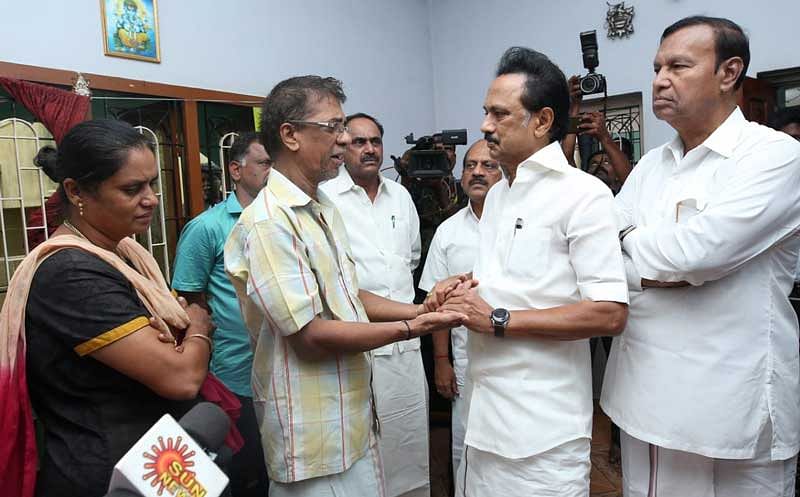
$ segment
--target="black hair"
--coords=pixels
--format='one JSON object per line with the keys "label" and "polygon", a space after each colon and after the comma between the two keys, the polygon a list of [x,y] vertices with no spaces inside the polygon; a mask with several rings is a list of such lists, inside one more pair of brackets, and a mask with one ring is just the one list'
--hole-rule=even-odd
{"label": "black hair", "polygon": [[270,91],[263,104],[261,119],[262,141],[268,154],[275,160],[281,152],[283,147],[280,135],[280,128],[282,124],[295,120],[303,120],[311,113],[310,104],[312,98],[318,100],[328,97],[334,98],[342,105],[346,100],[346,96],[343,90],[341,81],[331,77],[322,77],[314,75],[292,77],[280,82]]}
{"label": "black hair", "polygon": [[144,147],[154,153],[155,149],[152,141],[125,122],[117,120],[97,119],[79,123],[68,131],[60,143],[56,154],[46,147],[39,151],[34,161],[50,179],[58,183],[65,202],[67,197],[63,194],[63,181],[68,178],[74,179],[81,188],[90,192],[95,191],[98,185],[115,174],[125,163],[131,150]]}
{"label": "black hair", "polygon": [[507,74],[523,74],[526,78],[521,99],[522,106],[530,112],[536,112],[546,107],[551,108],[554,114],[554,119],[549,132],[550,142],[559,141],[565,136],[568,125],[569,91],[564,73],[548,57],[541,53],[525,47],[510,47],[499,60],[496,76],[501,76]]}
{"label": "black hair", "polygon": [[791,107],[778,110],[770,121],[770,127],[777,130],[781,130],[786,126],[792,124],[796,124],[800,125],[800,107]]}
{"label": "black hair", "polygon": [[600,149],[593,152],[589,155],[587,161],[587,165],[595,156],[602,155],[607,155],[607,151],[604,149]]}
{"label": "black hair", "polygon": [[240,163],[244,159],[251,144],[256,143],[261,143],[260,136],[254,132],[240,132],[231,146],[229,154],[229,161],[231,162],[235,161]]}
{"label": "black hair", "polygon": [[348,125],[350,121],[360,118],[369,119],[375,124],[378,129],[382,138],[384,135],[384,128],[378,120],[372,116],[368,114],[362,112],[353,114],[347,116],[345,120],[345,124]]}
{"label": "black hair", "polygon": [[479,139],[473,143],[469,146],[464,154],[462,161],[462,168],[466,170],[466,165],[467,159],[472,149],[479,143],[483,141],[485,141],[485,139]]}
{"label": "black hair", "polygon": [[33,160],[33,163],[42,170],[51,181],[58,183],[59,181],[56,171],[57,167],[57,155],[58,153],[56,148],[50,145],[46,145],[40,148]]}
{"label": "black hair", "polygon": [[729,19],[723,18],[703,16],[691,16],[679,20],[666,28],[661,37],[661,42],[674,33],[685,28],[695,26],[708,26],[713,30],[715,41],[715,72],[723,62],[733,57],[740,57],[743,62],[743,68],[733,88],[738,89],[745,79],[750,60],[749,40],[739,25]]}

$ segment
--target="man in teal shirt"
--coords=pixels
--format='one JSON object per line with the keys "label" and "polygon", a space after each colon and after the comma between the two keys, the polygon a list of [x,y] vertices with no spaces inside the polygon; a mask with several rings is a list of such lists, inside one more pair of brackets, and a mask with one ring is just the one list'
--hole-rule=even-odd
{"label": "man in teal shirt", "polygon": [[210,311],[217,328],[213,338],[215,347],[210,366],[213,373],[232,391],[238,396],[242,404],[241,416],[236,425],[245,440],[244,448],[234,456],[231,468],[231,489],[233,497],[266,496],[268,483],[261,441],[253,407],[250,381],[253,357],[248,331],[242,319],[235,291],[224,269],[224,245],[243,209],[249,205],[266,183],[272,161],[255,133],[241,133],[230,149],[229,173],[235,190],[224,201],[212,207],[188,223],[183,230],[177,249],[172,287],[190,303],[198,303]]}

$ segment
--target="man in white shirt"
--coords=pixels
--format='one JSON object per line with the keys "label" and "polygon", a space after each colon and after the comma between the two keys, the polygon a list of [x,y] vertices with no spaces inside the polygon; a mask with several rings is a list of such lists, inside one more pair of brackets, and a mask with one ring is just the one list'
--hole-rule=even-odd
{"label": "man in white shirt", "polygon": [[625,332],[616,339],[608,362],[601,405],[622,431],[624,487],[625,496],[689,496],[696,497],[793,496],[796,455],[800,446],[800,361],[798,357],[798,325],[788,298],[800,244],[796,234],[800,223],[800,144],[786,135],[745,120],[735,101],[749,62],[749,42],[739,26],[726,19],[691,16],[665,29],[654,61],[653,108],[657,117],[668,122],[678,133],[672,141],[645,154],[616,198],[631,293],[630,317]]}
{"label": "man in white shirt", "polygon": [[[498,182],[487,195],[480,223],[480,242],[473,274],[476,281],[465,281],[448,294],[442,309],[457,309],[468,318],[463,322],[470,331],[468,342],[468,411],[464,453],[456,481],[456,496],[532,496],[589,497],[592,390],[588,337],[618,334],[623,328],[627,313],[627,287],[615,220],[608,214],[613,208],[613,195],[601,181],[569,165],[558,142],[567,131],[569,98],[566,80],[561,70],[544,55],[526,48],[512,47],[500,59],[496,79],[490,84],[484,104],[486,116],[481,127],[489,144],[490,155],[503,166],[507,181]],[[425,304],[430,305],[448,290],[449,282],[439,282]]]}
{"label": "man in white shirt", "polygon": [[[380,175],[383,156],[383,128],[375,118],[363,113],[348,116],[346,122],[352,138],[346,149],[344,164],[336,178],[319,187],[329,196],[342,215],[355,260],[359,287],[386,298],[412,304],[415,295],[412,274],[420,259],[419,219],[411,197],[403,186]],[[419,338],[383,346],[373,351],[373,379],[377,412],[381,425],[379,447],[383,459],[388,497],[426,497],[430,495],[428,443],[427,384],[421,357]]]}
{"label": "man in white shirt", "polygon": [[[430,246],[419,285],[425,291],[433,290],[435,283],[455,274],[471,273],[477,255],[479,239],[478,224],[483,211],[484,200],[490,188],[502,178],[502,172],[498,162],[491,158],[486,140],[480,139],[468,149],[464,158],[461,185],[469,200],[469,204],[444,221],[437,229]],[[437,392],[447,399],[452,399],[451,431],[453,471],[454,477],[460,463],[466,427],[466,404],[463,394],[467,364],[467,329],[461,326],[452,330],[451,339],[453,362],[451,366],[448,348],[448,333],[439,333],[432,336],[434,356],[434,374]]]}

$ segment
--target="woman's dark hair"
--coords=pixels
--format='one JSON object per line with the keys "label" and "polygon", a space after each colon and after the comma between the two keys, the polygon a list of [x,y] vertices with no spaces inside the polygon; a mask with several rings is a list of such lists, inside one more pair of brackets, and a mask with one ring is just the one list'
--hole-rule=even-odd
{"label": "woman's dark hair", "polygon": [[41,169],[50,180],[57,183],[59,182],[56,171],[57,157],[57,149],[50,145],[44,145],[37,153],[33,160],[34,164]]}
{"label": "woman's dark hair", "polygon": [[154,145],[148,137],[140,133],[128,123],[116,120],[96,119],[77,124],[65,135],[58,147],[57,155],[52,147],[43,147],[33,161],[49,178],[63,186],[63,181],[68,178],[74,179],[83,190],[94,191],[98,185],[115,174],[126,161],[131,150],[144,147],[155,153]]}
{"label": "woman's dark hair", "polygon": [[498,65],[496,76],[501,76],[507,74],[523,74],[526,78],[523,92],[521,96],[521,103],[525,109],[532,113],[539,111],[545,107],[549,107],[553,110],[554,118],[549,134],[550,142],[559,141],[565,136],[568,124],[569,92],[566,79],[562,71],[547,57],[543,54],[531,49],[523,47],[511,47],[503,54]]}

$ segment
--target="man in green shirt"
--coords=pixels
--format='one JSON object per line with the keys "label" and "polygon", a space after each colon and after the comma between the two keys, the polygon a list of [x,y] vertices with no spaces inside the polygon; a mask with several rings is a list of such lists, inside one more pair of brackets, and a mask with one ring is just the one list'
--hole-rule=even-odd
{"label": "man in green shirt", "polygon": [[233,497],[266,496],[268,482],[259,432],[254,413],[250,381],[253,357],[247,329],[242,319],[236,293],[225,272],[223,251],[225,243],[243,209],[249,205],[266,183],[272,161],[255,133],[242,133],[231,147],[229,169],[231,179],[235,189],[224,201],[212,207],[188,223],[183,230],[177,249],[172,287],[190,303],[198,303],[208,308],[217,327],[213,338],[215,347],[210,366],[212,371],[241,400],[242,410],[237,426],[245,440],[243,449],[234,456],[231,468],[231,488]]}

